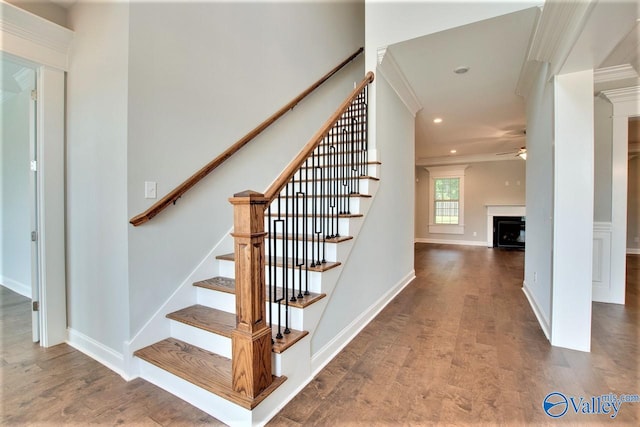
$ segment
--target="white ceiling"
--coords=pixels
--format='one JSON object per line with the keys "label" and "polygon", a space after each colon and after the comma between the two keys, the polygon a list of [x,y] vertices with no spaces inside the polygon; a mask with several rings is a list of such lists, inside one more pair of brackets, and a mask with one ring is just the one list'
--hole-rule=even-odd
{"label": "white ceiling", "polygon": [[[457,150],[456,156],[515,151],[525,144],[524,130],[526,121],[524,100],[515,94],[517,84],[539,9],[532,8],[400,43],[389,48],[423,108],[416,115],[416,159],[451,156],[450,150]],[[467,66],[471,69],[465,74],[459,75],[452,71],[459,66]],[[444,120],[440,125],[432,122],[437,116]]]}
{"label": "white ceiling", "polygon": [[[540,11],[538,7],[517,12],[392,45],[388,49],[423,108],[416,114],[416,163],[421,164],[437,161],[454,162],[457,157],[484,158],[503,152],[515,152],[526,144],[526,120],[524,99],[515,94],[518,81]],[[640,65],[640,24],[637,20],[640,3],[635,0],[608,1],[603,0],[594,7],[582,33],[566,62],[562,72],[567,72],[571,67],[594,68],[627,65],[628,69],[636,72],[636,77],[615,81],[605,81],[595,85],[595,91],[638,84],[637,72]],[[457,66],[470,66],[469,73],[459,75],[452,72]],[[440,125],[432,122],[437,116],[444,120]],[[507,156],[494,157],[501,160]]]}

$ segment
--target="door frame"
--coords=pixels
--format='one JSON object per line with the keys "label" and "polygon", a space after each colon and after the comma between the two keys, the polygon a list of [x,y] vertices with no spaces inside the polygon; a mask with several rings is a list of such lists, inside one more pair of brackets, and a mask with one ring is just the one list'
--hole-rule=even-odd
{"label": "door frame", "polygon": [[27,12],[3,1],[0,5],[0,52],[31,63],[36,70],[38,94],[36,127],[38,167],[39,171],[37,184],[39,189],[38,201],[40,214],[38,220],[39,238],[40,300],[40,343],[44,348],[64,342],[67,338],[65,228],[65,149],[65,73],[68,67],[70,45],[74,35],[72,31]]}

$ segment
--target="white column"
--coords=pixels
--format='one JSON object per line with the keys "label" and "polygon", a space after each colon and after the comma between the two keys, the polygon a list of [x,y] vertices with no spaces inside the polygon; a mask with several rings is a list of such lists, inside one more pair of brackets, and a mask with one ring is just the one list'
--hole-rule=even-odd
{"label": "white column", "polygon": [[41,345],[47,347],[67,341],[66,330],[67,325],[66,306],[65,231],[64,188],[64,95],[64,72],[44,66],[39,68],[38,93],[38,142],[40,173],[40,235],[41,285]]}
{"label": "white column", "polygon": [[554,115],[554,206],[552,314],[551,319],[551,345],[590,352],[592,288],[594,162],[593,99],[593,70],[587,70],[555,76]]}

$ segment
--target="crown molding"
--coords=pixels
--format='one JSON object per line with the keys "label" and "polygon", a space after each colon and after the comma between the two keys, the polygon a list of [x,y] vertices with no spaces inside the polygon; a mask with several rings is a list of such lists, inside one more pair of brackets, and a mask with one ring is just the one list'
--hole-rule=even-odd
{"label": "crown molding", "polygon": [[74,36],[74,32],[10,4],[5,2],[0,2],[0,50],[31,61],[66,71],[68,67],[68,58],[71,42]]}
{"label": "crown molding", "polygon": [[516,92],[519,96],[527,97],[535,79],[543,63],[549,63],[546,78],[548,79],[557,74],[565,63],[573,47],[577,41],[596,3],[596,0],[572,1],[546,1],[537,22],[518,81]]}
{"label": "crown molding", "polygon": [[638,78],[639,76],[635,69],[629,64],[621,65],[601,68],[594,71],[594,83],[601,83],[620,80],[625,79],[634,78]]}
{"label": "crown molding", "polygon": [[495,153],[490,154],[484,154],[461,156],[448,156],[425,158],[418,158],[416,161],[416,166],[431,166],[454,165],[460,165],[473,163],[477,163],[501,161],[516,161],[514,160],[524,161],[515,155],[511,156],[504,155],[499,156]]}
{"label": "crown molding", "polygon": [[607,98],[612,104],[627,102],[640,101],[640,86],[631,87],[601,91],[600,94]]}
{"label": "crown molding", "polygon": [[400,68],[390,51],[385,47],[378,50],[378,72],[382,75],[405,105],[414,118],[423,107],[420,103],[413,89]]}

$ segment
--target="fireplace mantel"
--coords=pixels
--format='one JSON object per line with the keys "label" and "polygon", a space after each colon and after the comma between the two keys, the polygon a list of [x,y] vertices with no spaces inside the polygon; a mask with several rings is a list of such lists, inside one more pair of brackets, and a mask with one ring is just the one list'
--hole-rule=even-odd
{"label": "fireplace mantel", "polygon": [[526,215],[525,205],[486,205],[487,211],[487,247],[492,248],[493,246],[493,216],[509,216],[522,217]]}

